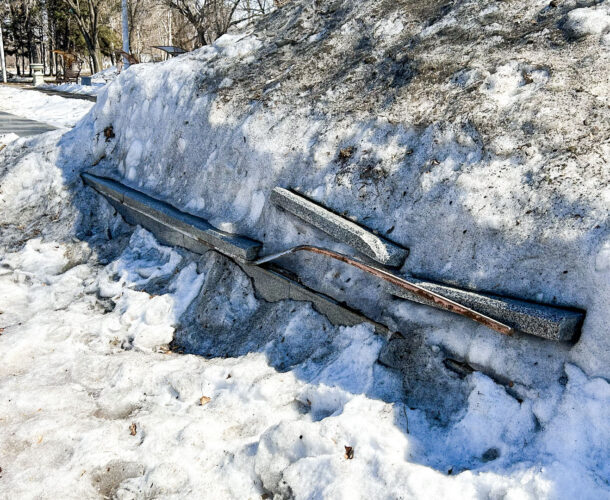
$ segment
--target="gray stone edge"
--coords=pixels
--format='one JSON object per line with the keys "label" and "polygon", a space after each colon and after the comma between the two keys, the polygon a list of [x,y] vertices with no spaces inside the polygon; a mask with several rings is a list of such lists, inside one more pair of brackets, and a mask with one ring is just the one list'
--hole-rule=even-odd
{"label": "gray stone edge", "polygon": [[245,263],[238,263],[240,267],[253,281],[255,288],[264,300],[271,302],[277,302],[283,300],[290,300],[310,302],[316,310],[328,318],[333,325],[348,326],[353,326],[364,323],[372,325],[376,333],[389,339],[393,334],[387,327],[365,316],[360,313],[342,305],[330,297],[315,291],[281,274],[280,269],[276,270],[263,266],[256,266]]}
{"label": "gray stone edge", "polygon": [[[558,342],[572,342],[578,339],[585,314],[584,312],[565,308],[533,303],[495,295],[468,291],[429,281],[408,277],[410,281],[428,290],[432,291],[508,325],[523,333]],[[387,284],[387,290],[395,296],[426,305],[436,307],[434,303],[391,284]]]}
{"label": "gray stone edge", "polygon": [[283,188],[275,187],[271,194],[271,201],[275,204],[317,228],[323,231],[335,239],[351,246],[381,264],[393,267],[401,267],[408,256],[409,251],[375,234],[369,230],[332,212],[300,195]]}
{"label": "gray stone edge", "polygon": [[203,250],[213,248],[226,255],[247,261],[255,259],[262,245],[258,242],[242,236],[235,235],[218,230],[203,219],[183,212],[172,206],[111,179],[97,176],[89,173],[82,173],[82,177],[84,182],[106,197],[123,216],[127,215],[128,222],[138,224],[155,232],[159,232],[161,239],[199,253]]}

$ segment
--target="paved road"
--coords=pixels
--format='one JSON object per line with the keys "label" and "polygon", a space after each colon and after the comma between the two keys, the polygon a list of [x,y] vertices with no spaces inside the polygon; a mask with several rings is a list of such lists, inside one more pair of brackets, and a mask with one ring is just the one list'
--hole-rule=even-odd
{"label": "paved road", "polygon": [[0,111],[0,134],[14,133],[22,137],[31,136],[57,129],[56,127],[43,123],[23,118],[7,113]]}

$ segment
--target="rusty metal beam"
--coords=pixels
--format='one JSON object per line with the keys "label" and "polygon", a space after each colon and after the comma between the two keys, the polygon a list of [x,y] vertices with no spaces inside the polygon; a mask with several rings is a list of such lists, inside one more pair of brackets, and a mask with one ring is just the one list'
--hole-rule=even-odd
{"label": "rusty metal beam", "polygon": [[302,251],[314,253],[328,257],[345,263],[386,281],[434,303],[435,307],[466,317],[505,335],[511,335],[516,332],[512,327],[460,304],[454,301],[399,277],[383,269],[370,265],[337,252],[326,249],[308,245],[302,245],[255,260],[252,264],[259,265],[276,260],[282,257]]}

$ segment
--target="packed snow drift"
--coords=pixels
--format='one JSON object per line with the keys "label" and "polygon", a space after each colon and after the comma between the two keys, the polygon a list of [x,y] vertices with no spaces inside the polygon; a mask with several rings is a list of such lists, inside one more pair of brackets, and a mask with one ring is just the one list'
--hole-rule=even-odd
{"label": "packed snow drift", "polygon": [[[74,128],[12,142],[0,152],[0,346],[3,362],[0,368],[0,497],[231,498],[602,498],[610,497],[610,229],[610,147],[608,3],[466,1],[461,3],[356,0],[318,1],[293,0],[241,35],[226,35],[212,45],[163,63],[133,65],[100,93],[96,105]],[[401,272],[533,301],[573,306],[588,311],[579,341],[569,345],[521,335],[507,338],[463,318],[397,299],[357,271],[313,257],[291,257],[284,263],[311,287],[346,302],[401,334],[386,341],[366,326],[336,327],[305,302],[265,302],[236,264],[212,251],[202,255],[160,245],[148,231],[128,226],[78,175],[85,170],[108,176],[209,220],[217,227],[262,241],[266,253],[305,243],[352,251],[268,203],[274,186],[291,188],[411,249]]]}

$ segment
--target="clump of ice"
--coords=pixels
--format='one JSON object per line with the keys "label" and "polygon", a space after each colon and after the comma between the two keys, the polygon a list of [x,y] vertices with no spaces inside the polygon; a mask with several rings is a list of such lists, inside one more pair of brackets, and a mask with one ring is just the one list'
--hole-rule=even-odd
{"label": "clump of ice", "polygon": [[3,133],[5,134],[0,134],[0,148],[1,148],[18,139],[19,137],[17,134],[13,133]]}
{"label": "clump of ice", "polygon": [[600,36],[610,31],[610,7],[607,2],[603,2],[599,5],[591,7],[578,8],[570,11],[567,16],[564,26],[564,28],[569,34],[575,38],[581,38],[587,36]]}
{"label": "clump of ice", "polygon": [[[548,82],[549,78],[548,71],[544,69],[527,67],[514,60],[499,67],[490,75],[486,77],[481,87],[482,92],[488,95],[497,101],[499,105],[504,107],[512,105],[518,99],[530,95]],[[463,73],[457,77],[459,82],[466,86],[473,78],[476,73]]]}

